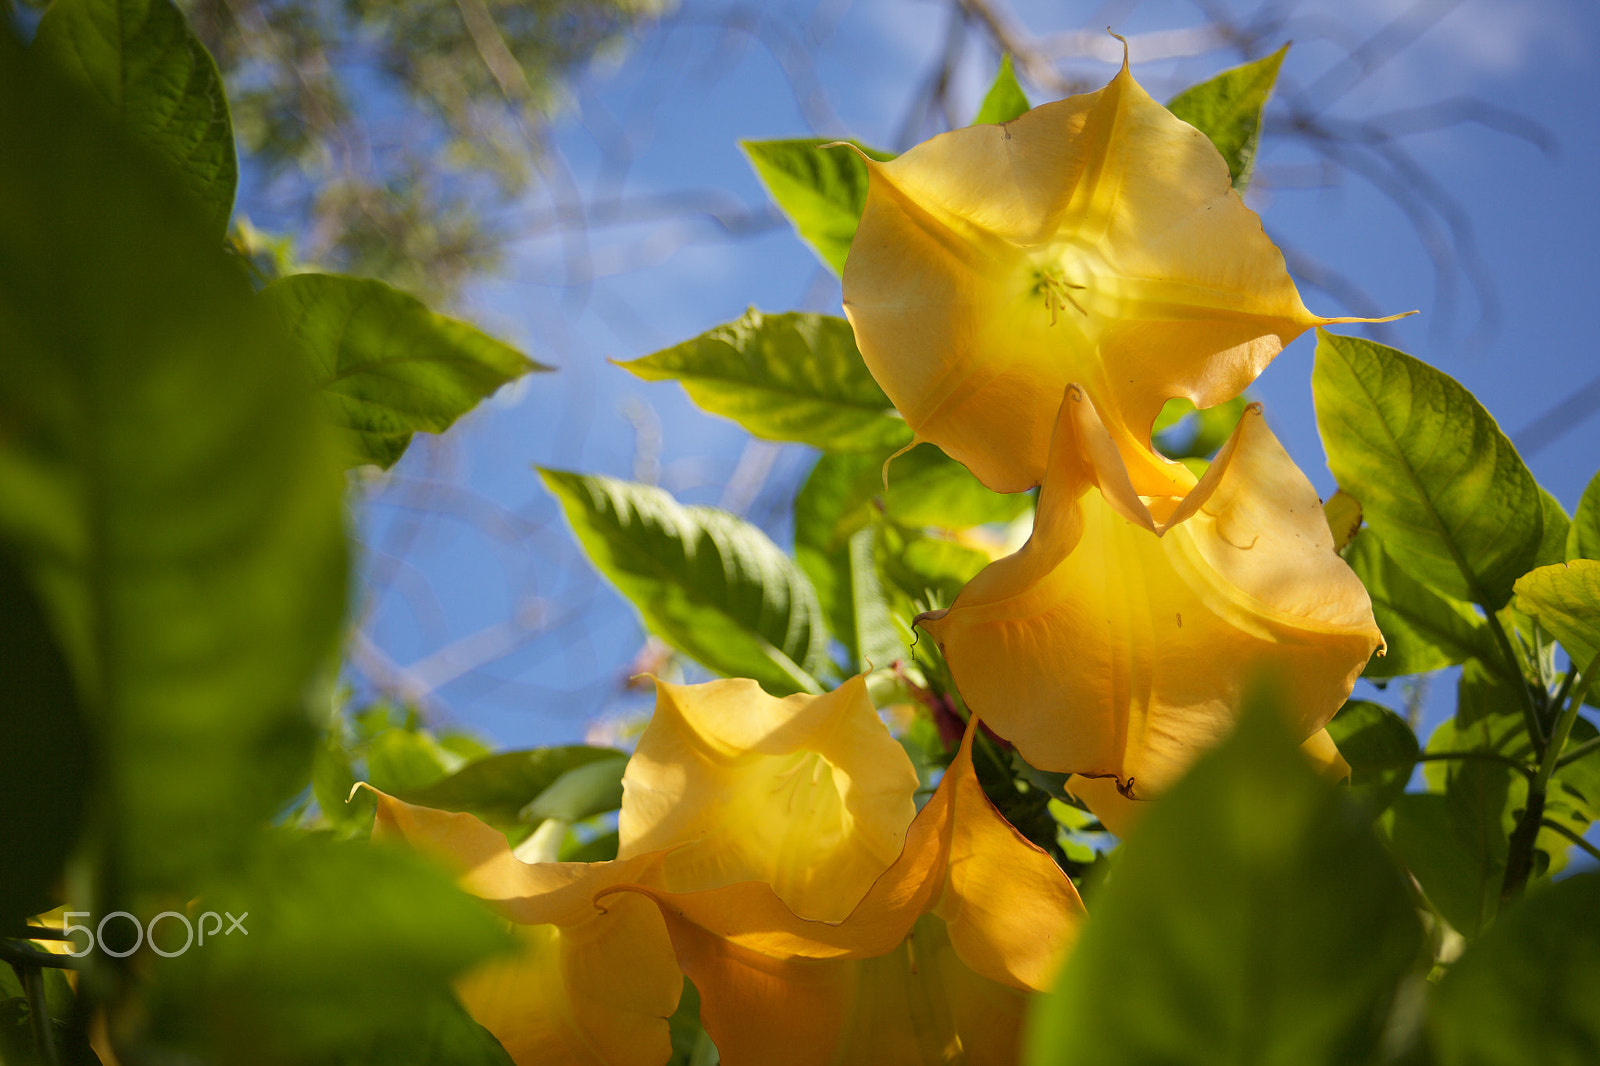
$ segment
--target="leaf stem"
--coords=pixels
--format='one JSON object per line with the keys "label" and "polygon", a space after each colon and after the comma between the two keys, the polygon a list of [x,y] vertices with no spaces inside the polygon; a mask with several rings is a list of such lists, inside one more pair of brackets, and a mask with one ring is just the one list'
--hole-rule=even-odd
{"label": "leaf stem", "polygon": [[1574,832],[1565,825],[1550,819],[1541,819],[1541,827],[1550,829],[1567,838],[1570,842],[1586,852],[1595,859],[1600,860],[1600,850],[1581,836]]}
{"label": "leaf stem", "polygon": [[54,1035],[42,978],[42,969],[38,966],[10,960],[13,969],[22,985],[28,1006],[30,1023],[35,1049],[40,1055],[43,1062],[55,1066],[59,1061],[54,1042]]}
{"label": "leaf stem", "polygon": [[1496,613],[1485,604],[1479,603],[1484,608],[1486,621],[1498,647],[1510,670],[1519,680],[1524,697],[1523,713],[1526,728],[1536,751],[1543,752],[1548,742],[1539,713],[1540,709],[1507,635]]}
{"label": "leaf stem", "polygon": [[1574,747],[1557,759],[1556,768],[1560,769],[1588,755],[1596,750],[1600,750],[1600,735]]}
{"label": "leaf stem", "polygon": [[[1478,750],[1468,751],[1434,752],[1421,752],[1412,762],[1444,761],[1449,760],[1478,761],[1490,762],[1506,766],[1522,774],[1531,781],[1537,773],[1536,769],[1516,759],[1494,752]],[[1395,769],[1402,768],[1406,762],[1383,766],[1382,769]]]}

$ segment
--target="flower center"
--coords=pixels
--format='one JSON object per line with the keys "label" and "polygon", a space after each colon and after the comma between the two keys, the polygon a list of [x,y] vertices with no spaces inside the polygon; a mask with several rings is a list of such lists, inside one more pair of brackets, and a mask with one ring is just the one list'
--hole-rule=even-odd
{"label": "flower center", "polygon": [[1050,316],[1051,326],[1055,325],[1061,312],[1069,305],[1079,313],[1087,317],[1088,313],[1072,294],[1086,289],[1085,285],[1072,283],[1066,279],[1064,271],[1059,267],[1047,267],[1036,270],[1033,292],[1042,297]]}

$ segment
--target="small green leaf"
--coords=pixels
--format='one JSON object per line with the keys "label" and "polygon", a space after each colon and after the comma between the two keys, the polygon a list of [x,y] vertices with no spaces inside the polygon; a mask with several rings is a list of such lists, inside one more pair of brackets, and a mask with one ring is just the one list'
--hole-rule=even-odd
{"label": "small green leaf", "polygon": [[854,644],[852,649],[855,671],[881,670],[906,657],[909,626],[897,626],[883,587],[877,557],[877,538],[873,529],[863,528],[851,536],[847,549],[850,567]]}
{"label": "small green leaf", "polygon": [[1016,79],[1010,54],[1004,54],[1001,59],[997,74],[971,124],[999,124],[1012,121],[1028,111],[1031,105]]}
{"label": "small green leaf", "polygon": [[1445,595],[1497,610],[1509,600],[1513,582],[1532,566],[1541,548],[1544,524],[1541,491],[1509,440],[1480,403],[1454,379],[1402,352],[1362,339],[1320,332],[1312,383],[1319,430],[1339,487],[1361,501],[1366,522],[1377,531],[1389,556],[1417,580]]}
{"label": "small green leaf", "polygon": [[1410,726],[1392,711],[1378,704],[1362,700],[1349,700],[1326,727],[1342,755],[1351,768],[1350,790],[1374,816],[1385,810],[1403,793],[1412,774],[1419,751],[1418,741]]}
{"label": "small green leaf", "polygon": [[1600,560],[1600,472],[1597,472],[1583,493],[1569,530],[1565,553],[1567,560],[1582,558]]}
{"label": "small green leaf", "polygon": [[1289,46],[1285,45],[1270,55],[1222,72],[1210,79],[1183,91],[1166,105],[1174,115],[1205,133],[1227,162],[1234,188],[1243,191],[1249,180],[1258,143],[1263,110],[1275,84],[1281,64]]}
{"label": "small green leaf", "polygon": [[560,502],[590,560],[637,606],[648,628],[678,650],[723,676],[753,678],[774,695],[821,691],[813,676],[825,662],[827,635],[816,593],[805,574],[758,528],[729,513],[706,507],[684,507],[659,488],[606,478],[541,469],[541,477]]}
{"label": "small green leaf", "polygon": [[237,186],[238,165],[227,98],[215,63],[180,11],[170,0],[53,0],[40,22],[31,48],[84,86],[115,116],[134,139],[174,172],[186,192],[198,202],[218,241],[227,229]]}
{"label": "small green leaf", "polygon": [[1347,802],[1310,769],[1272,710],[1258,707],[1248,712],[1233,736],[1204,758],[1147,814],[1109,881],[1098,890],[1090,919],[1054,988],[1037,1007],[1026,1061],[1037,1066],[1065,1062],[1344,1065],[1375,1059],[1398,987],[1419,963],[1425,940],[1405,882],[1363,818],[1352,817]]}
{"label": "small green leaf", "polygon": [[[823,147],[831,142],[815,139],[741,142],[741,146],[772,199],[790,219],[800,237],[810,245],[824,264],[840,275],[867,197],[868,176],[864,162],[846,146]],[[892,159],[893,155],[856,144],[861,151],[880,162]]]}
{"label": "small green leaf", "polygon": [[605,763],[619,758],[620,753],[611,748],[567,746],[498,753],[467,764],[449,776],[420,789],[396,793],[399,798],[411,803],[444,810],[469,812],[496,826],[505,827],[517,824],[524,810],[569,773],[590,765]]}
{"label": "small green leaf", "polygon": [[1343,556],[1365,586],[1372,601],[1375,619],[1387,645],[1385,655],[1373,657],[1363,676],[1385,678],[1426,673],[1476,657],[1498,662],[1485,622],[1468,604],[1442,595],[1421,584],[1388,556],[1378,534],[1371,528],[1360,531]]}
{"label": "small green leaf", "polygon": [[912,433],[866,368],[849,323],[833,316],[801,313],[766,315],[752,308],[742,317],[671,348],[619,365],[646,380],[677,379],[700,408],[733,420],[753,434],[764,439],[804,443],[828,451],[891,451],[911,441]]}
{"label": "small green leaf", "polygon": [[1530,894],[1454,963],[1434,991],[1428,1021],[1431,1045],[1440,1066],[1522,1066],[1529,1063],[1592,1063],[1600,1049],[1600,952],[1600,875],[1588,872]]}
{"label": "small green leaf", "polygon": [[1542,627],[1559,641],[1579,668],[1585,670],[1600,648],[1600,560],[1577,559],[1571,562],[1541,567],[1523,576],[1515,585],[1515,605],[1518,610],[1538,619]]}
{"label": "small green leaf", "polygon": [[463,322],[434,313],[416,299],[376,280],[307,273],[292,275],[267,285],[260,294],[303,348],[316,385],[342,434],[350,465],[371,463],[387,469],[401,457],[416,431],[440,433],[500,387],[531,371],[551,370]]}

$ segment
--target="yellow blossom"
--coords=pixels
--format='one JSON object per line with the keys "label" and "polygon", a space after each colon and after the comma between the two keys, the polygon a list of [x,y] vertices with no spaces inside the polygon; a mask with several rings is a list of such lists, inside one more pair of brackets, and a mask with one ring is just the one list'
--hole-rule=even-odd
{"label": "yellow blossom", "polygon": [[[1265,669],[1284,679],[1283,702],[1300,737],[1311,737],[1338,710],[1370,656],[1382,643],[1364,587],[1337,555],[1315,491],[1265,425],[1258,404],[1248,407],[1232,437],[1199,482],[1182,467],[1158,471],[1153,455],[1137,468],[1126,465],[1086,391],[1072,385],[1060,407],[1033,535],[1019,552],[980,571],[950,606],[917,619],[940,645],[967,704],[1041,769],[1114,779],[1125,796],[1156,796],[1233,726],[1246,679]],[[1175,491],[1159,493],[1151,471],[1171,479]]]}
{"label": "yellow blossom", "polygon": [[1232,187],[1227,165],[1204,134],[1173,116],[1132,79],[1127,60],[1106,88],[1037,107],[1008,124],[978,125],[941,134],[885,164],[868,159],[869,192],[843,274],[844,306],[868,367],[920,440],[935,442],[997,492],[1027,490],[1043,477],[1058,399],[1070,381],[1092,393],[1112,439],[1132,466],[1149,450],[1150,428],[1166,399],[1184,396],[1203,408],[1237,396],[1285,345],[1313,325],[1363,320],[1314,316],[1303,304],[1277,250]]}

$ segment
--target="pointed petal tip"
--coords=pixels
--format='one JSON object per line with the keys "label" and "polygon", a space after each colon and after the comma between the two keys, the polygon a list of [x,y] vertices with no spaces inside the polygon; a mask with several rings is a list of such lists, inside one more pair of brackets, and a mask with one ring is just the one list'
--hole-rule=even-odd
{"label": "pointed petal tip", "polygon": [[1129,49],[1129,42],[1125,37],[1116,33],[1109,25],[1106,29],[1107,33],[1122,43],[1123,47],[1123,57],[1122,66],[1119,74],[1130,74]]}
{"label": "pointed petal tip", "polygon": [[1370,317],[1350,316],[1328,317],[1317,316],[1317,323],[1320,333],[1321,327],[1332,324],[1378,324],[1392,322],[1421,313],[1419,309],[1411,310],[1381,317]]}

